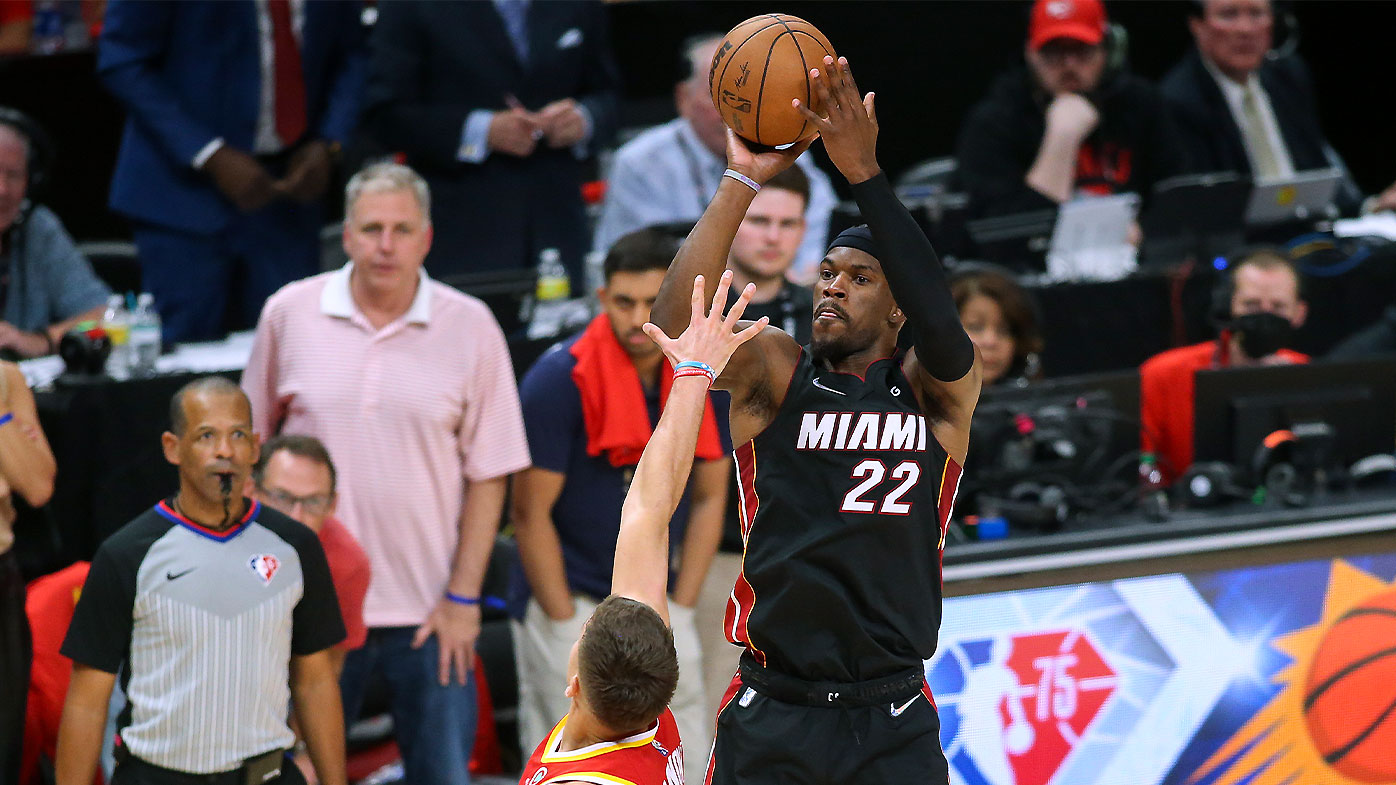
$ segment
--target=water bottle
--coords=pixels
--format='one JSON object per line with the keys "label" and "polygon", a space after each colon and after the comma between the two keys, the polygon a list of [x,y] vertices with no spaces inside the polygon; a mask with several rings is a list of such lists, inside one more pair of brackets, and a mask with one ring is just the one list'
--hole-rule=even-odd
{"label": "water bottle", "polygon": [[141,293],[137,301],[136,309],[131,319],[129,345],[130,343],[132,374],[138,376],[150,376],[155,373],[157,360],[161,352],[161,338],[162,324],[154,305],[154,299],[152,293]]}
{"label": "water bottle", "polygon": [[1167,485],[1157,464],[1157,456],[1151,452],[1145,452],[1141,454],[1139,468],[1139,503],[1141,511],[1148,517],[1159,520],[1167,516],[1168,508]]}
{"label": "water bottle", "polygon": [[130,315],[125,305],[125,297],[120,294],[112,294],[108,298],[107,306],[102,319],[102,326],[107,333],[111,344],[111,350],[106,363],[106,373],[116,379],[125,379],[129,377],[130,367]]}
{"label": "water bottle", "polygon": [[539,303],[563,300],[570,298],[570,282],[566,268],[562,264],[560,251],[556,248],[545,248],[540,252],[537,270],[536,298]]}

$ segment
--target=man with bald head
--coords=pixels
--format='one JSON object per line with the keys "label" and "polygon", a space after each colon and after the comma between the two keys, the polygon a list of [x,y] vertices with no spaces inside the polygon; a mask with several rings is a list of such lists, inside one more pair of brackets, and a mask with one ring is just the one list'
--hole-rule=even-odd
{"label": "man with bald head", "polygon": [[236,385],[221,377],[204,377],[184,386],[171,401],[171,428],[160,437],[166,459],[178,468],[179,490],[116,532],[99,547],[62,649],[74,667],[59,733],[56,781],[61,785],[88,785],[96,772],[111,691],[120,672],[127,704],[118,719],[117,767],[113,781],[134,785],[188,781],[301,785],[305,780],[286,755],[296,739],[287,722],[286,706],[291,703],[321,783],[345,785],[344,733],[339,691],[329,649],[346,636],[325,556],[313,531],[240,493],[260,453],[248,399]]}
{"label": "man with bald head", "polygon": [[[675,86],[676,119],[643,132],[617,150],[608,179],[606,199],[592,249],[604,253],[623,235],[657,224],[697,220],[718,188],[726,162],[726,128],[713,105],[708,86],[709,67],[722,36],[712,32],[689,38],[678,63],[682,78]],[[798,163],[809,179],[809,195],[804,210],[806,230],[790,274],[796,280],[812,280],[827,239],[829,218],[837,200],[827,175],[817,168],[810,156],[802,156]]]}

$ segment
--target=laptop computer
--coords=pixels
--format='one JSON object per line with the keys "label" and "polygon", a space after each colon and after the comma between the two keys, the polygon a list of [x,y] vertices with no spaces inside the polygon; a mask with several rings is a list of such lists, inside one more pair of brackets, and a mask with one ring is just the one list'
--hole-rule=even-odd
{"label": "laptop computer", "polygon": [[1341,171],[1331,168],[1297,172],[1291,177],[1256,180],[1245,213],[1246,224],[1252,226],[1311,220],[1325,217],[1332,204],[1342,179]]}

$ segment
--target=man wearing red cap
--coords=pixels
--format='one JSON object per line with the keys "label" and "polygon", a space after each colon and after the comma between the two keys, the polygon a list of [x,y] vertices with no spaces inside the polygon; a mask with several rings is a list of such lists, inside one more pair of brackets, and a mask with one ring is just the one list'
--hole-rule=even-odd
{"label": "man wearing red cap", "polygon": [[959,172],[971,196],[971,208],[977,215],[999,215],[1051,208],[1078,197],[1129,192],[1147,194],[1155,182],[1186,170],[1182,153],[1175,140],[1172,122],[1153,86],[1122,68],[1123,52],[1106,51],[1106,11],[1099,0],[1037,0],[1032,9],[1025,55],[1027,67],[1003,75],[974,109],[962,128],[958,150]]}

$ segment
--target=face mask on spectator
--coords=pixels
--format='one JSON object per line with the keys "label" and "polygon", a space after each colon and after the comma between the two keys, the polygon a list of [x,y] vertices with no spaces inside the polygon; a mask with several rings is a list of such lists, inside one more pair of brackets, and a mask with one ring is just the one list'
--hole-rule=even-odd
{"label": "face mask on spectator", "polygon": [[1260,359],[1287,347],[1293,336],[1294,328],[1289,320],[1276,314],[1265,312],[1256,312],[1234,318],[1231,323],[1231,329],[1239,336],[1241,348],[1245,355],[1253,359]]}

